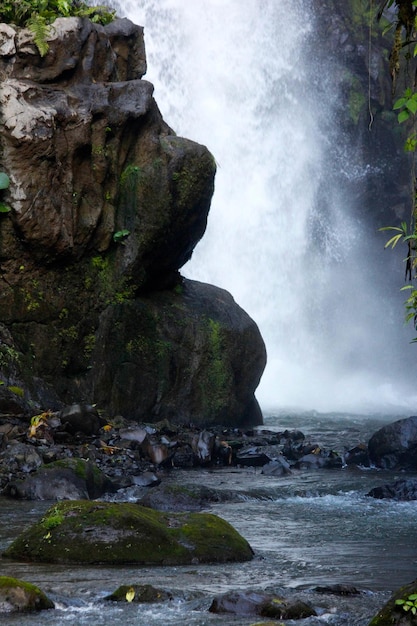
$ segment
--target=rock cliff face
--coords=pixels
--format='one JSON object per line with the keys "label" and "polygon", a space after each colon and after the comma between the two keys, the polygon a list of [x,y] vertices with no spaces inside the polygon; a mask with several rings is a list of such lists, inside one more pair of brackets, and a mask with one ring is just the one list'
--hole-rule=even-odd
{"label": "rock cliff face", "polygon": [[215,162],[207,148],[175,135],[159,114],[151,84],[141,78],[147,70],[142,28],[123,18],[103,27],[81,18],[57,18],[50,29],[48,54],[41,58],[28,30],[0,25],[0,169],[10,176],[10,187],[0,200],[11,207],[10,213],[0,215],[0,378],[4,384],[4,401],[10,403],[10,393],[23,390],[25,399],[52,408],[73,401],[95,402],[104,410],[150,421],[167,417],[178,422],[246,424],[260,423],[261,415],[254,394],[265,364],[265,347],[255,324],[224,290],[182,279],[179,272],[204,232],[214,186]]}

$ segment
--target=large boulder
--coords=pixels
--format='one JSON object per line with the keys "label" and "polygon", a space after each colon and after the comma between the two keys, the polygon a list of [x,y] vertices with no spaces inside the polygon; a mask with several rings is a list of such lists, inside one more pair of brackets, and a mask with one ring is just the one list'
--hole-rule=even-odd
{"label": "large boulder", "polygon": [[256,326],[222,289],[182,282],[179,271],[204,233],[214,185],[215,160],[206,147],[176,135],[163,120],[153,96],[153,86],[141,78],[147,69],[142,28],[125,19],[117,19],[106,27],[81,18],[58,18],[49,28],[47,55],[41,57],[29,30],[0,24],[0,170],[8,173],[11,186],[2,192],[2,200],[12,210],[0,218],[0,233],[2,270],[0,278],[0,374],[8,389],[23,388],[21,403],[3,393],[3,401],[18,412],[30,402],[55,410],[73,402],[96,403],[102,410],[150,420],[166,416],[175,421],[259,423],[262,418],[253,394],[265,365],[265,349]]}
{"label": "large boulder", "polygon": [[253,395],[266,361],[265,348],[256,324],[234,301],[227,291],[198,282],[185,280],[177,290],[156,292],[107,309],[102,315],[95,348],[92,357],[93,368],[92,375],[96,398],[113,413],[119,411],[128,417],[146,421],[150,418],[155,421],[167,418],[175,422],[202,424],[222,423],[240,426],[262,423],[262,415]]}
{"label": "large boulder", "polygon": [[417,469],[417,416],[411,416],[411,417],[399,420],[383,427],[376,432],[370,439],[368,443],[369,454],[371,462],[377,466],[386,469],[409,469],[413,470]]}
{"label": "large boulder", "polygon": [[252,559],[254,553],[247,541],[228,523],[215,515],[203,513],[162,513],[134,504],[79,501],[59,503],[49,509],[41,520],[25,531],[7,548],[4,556],[18,560],[54,563],[164,565],[175,565],[197,563],[220,563],[234,561],[246,561]]}

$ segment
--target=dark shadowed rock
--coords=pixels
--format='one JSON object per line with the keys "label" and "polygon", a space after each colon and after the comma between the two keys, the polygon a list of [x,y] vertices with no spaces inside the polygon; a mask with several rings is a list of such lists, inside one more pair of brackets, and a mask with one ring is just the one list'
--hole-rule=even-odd
{"label": "dark shadowed rock", "polygon": [[370,439],[368,443],[369,453],[371,461],[378,467],[389,469],[417,469],[417,416],[412,416],[387,425],[378,430]]}
{"label": "dark shadowed rock", "polygon": [[280,476],[287,475],[291,473],[290,465],[286,459],[282,456],[278,456],[268,463],[262,467],[262,474],[267,475],[276,476]]}
{"label": "dark shadowed rock", "polygon": [[371,463],[369,456],[369,452],[367,444],[359,444],[353,448],[348,451],[344,456],[344,461],[346,465],[355,465],[365,467],[369,467]]}
{"label": "dark shadowed rock", "polygon": [[219,490],[207,487],[203,485],[183,484],[162,484],[145,495],[139,502],[141,505],[162,511],[197,511],[209,506],[212,503],[217,503],[236,500],[236,496],[226,490]]}
{"label": "dark shadowed rock", "polygon": [[217,613],[229,613],[242,616],[258,615],[264,617],[275,619],[302,619],[316,615],[314,609],[303,602],[299,600],[289,600],[261,592],[253,591],[231,591],[214,599],[209,609],[210,612]]}
{"label": "dark shadowed rock", "polygon": [[265,347],[256,324],[234,301],[229,293],[221,289],[195,281],[185,280],[177,290],[156,292],[107,309],[102,315],[95,348],[92,355],[92,374],[97,401],[112,414],[119,412],[132,419],[157,421],[166,418],[172,422],[202,426],[212,424],[225,424],[240,425],[261,423],[262,416],[254,394],[266,361]]}
{"label": "dark shadowed rock", "polygon": [[408,501],[417,500],[417,479],[401,479],[388,484],[376,487],[370,490],[366,495],[378,499],[391,499],[401,501]]}
{"label": "dark shadowed rock", "polygon": [[97,435],[100,429],[105,423],[100,417],[96,409],[90,405],[85,405],[75,404],[64,408],[59,414],[59,416],[63,428],[72,434],[79,432],[83,433],[85,435]]}
{"label": "dark shadowed rock", "polygon": [[[79,18],[59,18],[49,27],[48,53],[41,58],[29,30],[0,24],[0,104],[2,112],[0,170],[8,173],[11,185],[2,195],[12,210],[0,220],[2,271],[0,278],[0,377],[24,389],[25,398],[55,411],[75,402],[96,403],[100,409],[129,418],[153,421],[166,418],[182,423],[259,424],[263,419],[254,394],[265,364],[265,349],[256,325],[222,289],[181,280],[179,269],[186,263],[204,233],[214,187],[215,160],[206,147],[176,135],[162,118],[153,96],[153,86],[141,78],[146,70],[143,28],[123,18],[104,26]],[[64,413],[69,432],[97,433],[97,422],[91,411]],[[0,403],[11,412],[21,412],[21,402],[0,389]],[[3,349],[2,331],[8,332]]]}

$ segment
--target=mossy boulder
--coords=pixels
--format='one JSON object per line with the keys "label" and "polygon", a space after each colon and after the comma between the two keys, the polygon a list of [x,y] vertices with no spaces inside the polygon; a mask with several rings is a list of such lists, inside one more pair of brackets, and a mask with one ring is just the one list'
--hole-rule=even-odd
{"label": "mossy boulder", "polygon": [[102,314],[93,352],[91,376],[95,402],[112,414],[120,414],[138,421],[158,421],[166,419],[177,424],[193,424],[203,426],[222,424],[240,427],[262,423],[262,414],[254,394],[266,363],[266,349],[257,325],[237,304],[227,291],[204,283],[183,279],[176,289],[158,291],[108,308]]}
{"label": "mossy boulder", "polygon": [[119,486],[110,479],[93,463],[80,458],[66,458],[43,466],[37,471],[23,479],[10,482],[5,489],[5,496],[33,500],[66,500],[95,499],[107,492],[115,492]]}
{"label": "mossy boulder", "polygon": [[172,513],[160,512],[130,503],[115,503],[80,501],[60,502],[49,509],[41,520],[29,528],[10,545],[3,556],[18,560],[55,563],[165,565],[177,565],[203,562],[214,563],[251,560],[253,552],[247,541],[227,522],[213,514],[193,513]]}
{"label": "mossy boulder", "polygon": [[368,626],[415,626],[417,623],[417,579],[411,583],[402,587],[395,592],[393,594],[389,600],[373,618]]}
{"label": "mossy boulder", "polygon": [[160,589],[148,584],[133,584],[131,585],[122,585],[110,595],[105,597],[106,600],[121,602],[150,603],[155,603],[173,599],[173,594],[163,589]]}
{"label": "mossy boulder", "polygon": [[36,586],[32,584],[12,577],[0,576],[0,614],[7,612],[28,612],[54,608],[53,602]]}

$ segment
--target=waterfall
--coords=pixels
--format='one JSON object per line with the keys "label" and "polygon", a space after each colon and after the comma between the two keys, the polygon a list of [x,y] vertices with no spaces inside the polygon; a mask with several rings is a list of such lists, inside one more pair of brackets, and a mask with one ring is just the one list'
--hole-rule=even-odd
{"label": "waterfall", "polygon": [[[268,364],[257,394],[263,409],[296,408],[361,412],[387,410],[410,410],[416,399],[413,393],[415,347],[410,345],[412,329],[402,327],[401,260],[381,253],[385,239],[375,236],[376,226],[365,222],[358,200],[373,164],[363,164],[352,146],[347,145],[333,121],[339,98],[328,68],[320,66],[314,55],[314,14],[304,0],[122,0],[120,13],[144,26],[148,66],[147,78],[155,85],[155,98],[166,121],[178,134],[207,145],[218,163],[215,191],[206,234],[183,271],[185,276],[226,288],[259,325],[267,347]],[[398,264],[400,277],[394,276]]]}

